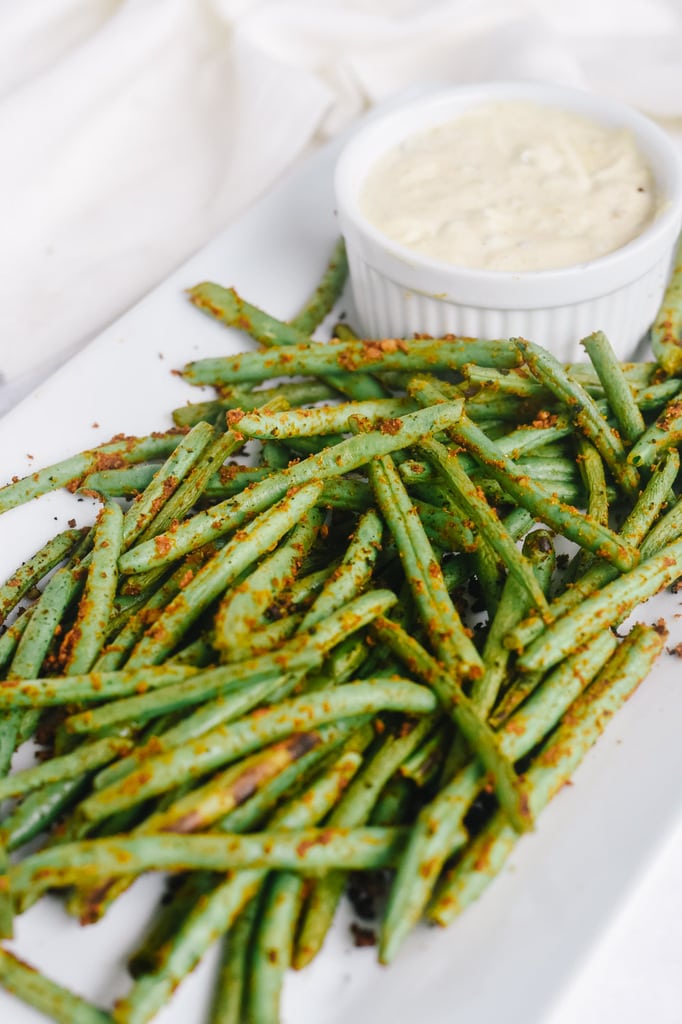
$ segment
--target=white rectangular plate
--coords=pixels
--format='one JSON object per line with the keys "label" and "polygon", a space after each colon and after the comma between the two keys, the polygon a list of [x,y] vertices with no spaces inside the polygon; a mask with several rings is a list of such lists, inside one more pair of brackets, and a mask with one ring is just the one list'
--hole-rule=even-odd
{"label": "white rectangular plate", "polygon": [[[488,1024],[497,1019],[528,1024],[544,1020],[617,908],[622,905],[679,815],[680,807],[682,691],[677,658],[664,653],[653,673],[614,721],[568,786],[542,816],[537,832],[521,840],[511,861],[483,898],[447,931],[423,927],[411,936],[392,968],[377,967],[374,949],[353,949],[349,931],[349,913],[345,908],[320,957],[310,968],[287,979],[284,1008],[285,1024],[401,1024],[409,1022]],[[0,481],[26,472],[108,439],[113,433],[142,433],[170,426],[170,409],[203,396],[170,372],[192,358],[235,352],[246,345],[244,337],[205,318],[188,303],[183,290],[206,278],[233,285],[247,298],[284,318],[294,315],[318,279],[336,238],[331,179],[336,147],[330,147],[289,178],[0,421]],[[161,879],[151,877],[140,880],[98,925],[81,929],[53,898],[44,900],[17,921],[14,950],[46,973],[104,1007],[126,990],[125,958],[139,940],[161,890]],[[5,515],[0,521],[0,577],[6,578],[16,565],[73,516],[82,524],[93,521],[93,504],[55,493]],[[214,953],[179,989],[172,1004],[157,1017],[159,1024],[198,1024],[206,1018]],[[664,615],[671,629],[670,647],[682,640],[680,598],[667,593],[649,602],[638,617],[651,622]],[[0,1020],[17,1024],[35,1024],[44,1018],[0,991]]]}

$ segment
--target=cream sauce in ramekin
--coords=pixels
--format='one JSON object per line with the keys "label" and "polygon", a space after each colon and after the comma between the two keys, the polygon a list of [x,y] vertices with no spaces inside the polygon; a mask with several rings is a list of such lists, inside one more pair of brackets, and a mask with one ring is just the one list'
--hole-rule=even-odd
{"label": "cream sauce in ramekin", "polygon": [[411,136],[380,159],[370,171],[361,194],[361,208],[368,220],[389,238],[428,257],[464,267],[517,272],[544,270],[584,263],[618,249],[639,235],[658,213],[659,204],[652,172],[629,131],[606,126],[570,111],[524,102],[495,102],[474,107],[452,121]]}

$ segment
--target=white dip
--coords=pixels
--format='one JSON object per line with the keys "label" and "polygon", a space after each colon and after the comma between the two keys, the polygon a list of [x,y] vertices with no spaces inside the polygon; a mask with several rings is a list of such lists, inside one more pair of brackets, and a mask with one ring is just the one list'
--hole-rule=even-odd
{"label": "white dip", "polygon": [[562,267],[591,260],[619,248],[638,235],[657,213],[657,200],[652,173],[629,131],[606,127],[574,113],[523,102],[501,102],[477,106],[452,121],[412,136],[386,155],[371,170],[360,198],[364,215],[388,237],[417,252],[455,265],[506,271],[530,271]]}

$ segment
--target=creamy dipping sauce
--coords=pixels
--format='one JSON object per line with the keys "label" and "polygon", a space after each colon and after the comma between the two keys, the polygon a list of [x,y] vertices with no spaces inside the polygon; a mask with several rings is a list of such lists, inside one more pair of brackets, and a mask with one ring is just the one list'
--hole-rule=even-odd
{"label": "creamy dipping sauce", "polygon": [[616,250],[637,236],[657,216],[658,204],[653,176],[630,131],[607,127],[575,113],[524,102],[501,102],[479,105],[447,123],[412,136],[379,160],[370,172],[361,195],[361,208],[366,218],[392,240],[427,256],[459,266],[506,271],[537,271],[582,263]]}

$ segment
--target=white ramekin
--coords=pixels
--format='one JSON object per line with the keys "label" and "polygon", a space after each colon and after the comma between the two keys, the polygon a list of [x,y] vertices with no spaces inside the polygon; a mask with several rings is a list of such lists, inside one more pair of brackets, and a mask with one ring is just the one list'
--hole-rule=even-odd
{"label": "white ramekin", "polygon": [[[335,189],[339,222],[347,247],[353,296],[363,333],[369,337],[408,337],[418,332],[438,337],[447,334],[486,338],[524,337],[550,349],[561,361],[576,361],[585,357],[579,341],[597,329],[605,331],[621,360],[629,358],[655,318],[671,270],[676,240],[682,224],[682,162],[676,147],[663,130],[632,109],[604,97],[579,90],[545,84],[493,82],[440,91],[369,121],[344,147],[335,170]],[[466,109],[485,102],[505,100],[525,101],[576,112],[607,125],[628,128],[651,167],[663,201],[660,214],[637,238],[614,252],[588,262],[546,271],[513,273],[459,267],[418,254],[388,238],[364,217],[358,201],[368,172],[378,159],[408,136],[453,119]]]}

